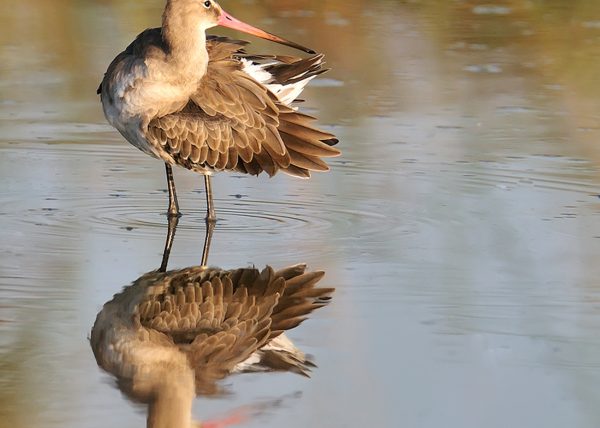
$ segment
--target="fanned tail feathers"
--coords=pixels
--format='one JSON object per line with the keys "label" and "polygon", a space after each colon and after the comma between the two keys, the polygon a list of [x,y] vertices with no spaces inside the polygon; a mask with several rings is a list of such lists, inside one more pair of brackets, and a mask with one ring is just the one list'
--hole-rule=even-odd
{"label": "fanned tail feathers", "polygon": [[[281,108],[278,130],[290,156],[290,166],[281,166],[281,170],[287,174],[303,178],[310,178],[310,171],[329,171],[329,166],[319,158],[340,156],[341,152],[333,147],[339,141],[334,135],[314,128],[311,124],[315,119],[309,115],[298,113],[296,108],[291,106],[309,82],[315,77],[327,71],[323,66],[323,53],[307,58],[299,58],[291,56],[259,55],[239,55],[243,65],[243,70],[258,82],[266,86],[288,109]],[[253,174],[258,169],[257,165],[242,165],[241,171]]]}

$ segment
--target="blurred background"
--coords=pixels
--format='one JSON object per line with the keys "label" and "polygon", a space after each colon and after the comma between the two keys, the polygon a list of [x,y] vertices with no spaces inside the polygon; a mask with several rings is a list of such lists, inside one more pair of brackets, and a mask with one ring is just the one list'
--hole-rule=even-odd
{"label": "blurred background", "polygon": [[[195,400],[194,417],[212,417],[246,404],[267,409],[244,426],[402,427],[596,427],[600,425],[600,264],[600,2],[593,0],[520,0],[493,2],[450,0],[375,1],[223,0],[221,6],[238,18],[324,53],[331,71],[313,81],[303,95],[302,110],[318,117],[320,125],[339,136],[343,156],[329,162],[333,170],[304,181],[282,176],[271,179],[220,173],[213,179],[218,217],[210,263],[225,268],[272,265],[277,268],[301,262],[327,273],[322,285],[338,287],[333,302],[291,334],[298,346],[314,355],[318,367],[309,381],[291,373],[229,377],[227,397]],[[0,3],[0,427],[66,427],[145,426],[145,410],[123,399],[110,377],[98,368],[86,340],[96,315],[106,301],[145,272],[158,268],[166,229],[166,186],[162,164],[129,145],[104,119],[96,89],[110,61],[143,29],[160,25],[163,0],[26,0]],[[169,267],[199,265],[204,229],[204,198],[201,177],[179,169],[175,173],[183,212]],[[212,32],[251,40],[250,51],[292,53],[289,49],[215,28]]]}

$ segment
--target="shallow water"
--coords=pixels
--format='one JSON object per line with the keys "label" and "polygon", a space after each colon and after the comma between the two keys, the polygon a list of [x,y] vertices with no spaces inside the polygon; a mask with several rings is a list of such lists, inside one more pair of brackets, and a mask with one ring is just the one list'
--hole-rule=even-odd
{"label": "shallow water", "polygon": [[[263,409],[244,426],[420,427],[597,427],[600,423],[600,284],[600,145],[600,5],[593,1],[505,2],[495,4],[465,1],[296,2],[252,1],[221,3],[236,16],[324,52],[332,71],[306,89],[304,109],[339,136],[343,156],[330,162],[332,171],[304,181],[282,176],[271,179],[219,174],[214,180],[218,221],[209,262],[222,268],[280,266],[302,262],[327,273],[323,285],[338,287],[332,302],[290,335],[318,364],[309,380],[293,374],[260,374],[233,376],[224,381],[231,393],[218,399],[196,399],[194,417],[217,417],[243,405]],[[162,164],[135,150],[105,123],[95,90],[109,60],[142,29],[157,24],[162,1],[24,1],[0,6],[0,183],[0,426],[13,427],[145,426],[145,410],[124,399],[109,376],[97,367],[87,339],[98,310],[121,288],[159,265],[166,232],[166,188]],[[171,268],[199,265],[204,235],[204,197],[199,176],[175,170],[183,215],[169,264]],[[256,49],[286,49],[255,41]]]}

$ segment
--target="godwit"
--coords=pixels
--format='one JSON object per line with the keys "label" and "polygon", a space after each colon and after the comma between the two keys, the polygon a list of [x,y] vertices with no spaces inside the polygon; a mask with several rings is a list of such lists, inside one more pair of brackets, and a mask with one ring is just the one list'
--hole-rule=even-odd
{"label": "godwit", "polygon": [[310,312],[325,305],[334,289],[316,287],[324,272],[305,272],[306,265],[294,265],[276,272],[268,266],[261,273],[253,267],[226,271],[217,268],[193,267],[164,273],[152,272],[144,275],[105,304],[95,321],[91,334],[90,343],[99,366],[116,377],[120,389],[134,400],[148,403],[148,427],[156,428],[201,426],[191,421],[192,402],[196,394],[214,394],[219,392],[216,382],[230,373],[260,370],[278,370],[291,371],[305,375],[314,365],[282,333],[300,324]]}
{"label": "godwit", "polygon": [[329,168],[320,158],[336,156],[341,153],[332,146],[338,142],[334,135],[314,128],[311,124],[314,118],[299,112],[291,104],[311,79],[324,71],[321,54],[302,59],[290,56],[248,55],[243,48],[247,42],[206,35],[205,30],[218,25],[228,27],[315,54],[312,50],[241,22],[227,13],[213,0],[167,0],[161,27],[145,30],[122,52],[111,63],[98,90],[106,118],[130,143],[146,153],[165,162],[169,196],[168,215],[180,215],[171,166],[175,164],[204,175],[207,204],[207,221],[215,220],[210,177],[212,172],[228,170],[257,175],[263,171],[272,176],[280,170],[291,175],[308,178],[311,171],[325,171]]}

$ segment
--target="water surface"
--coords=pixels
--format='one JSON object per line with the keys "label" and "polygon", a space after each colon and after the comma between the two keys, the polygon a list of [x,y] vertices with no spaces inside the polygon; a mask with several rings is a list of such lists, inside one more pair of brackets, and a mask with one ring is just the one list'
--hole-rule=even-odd
{"label": "water surface", "polygon": [[[318,364],[310,380],[291,374],[243,375],[225,380],[233,394],[216,399],[196,399],[194,414],[198,418],[218,416],[245,404],[266,409],[244,426],[408,427],[597,427],[600,423],[600,287],[600,144],[600,5],[593,1],[508,2],[438,1],[298,1],[222,2],[231,14],[324,52],[332,70],[306,90],[303,108],[339,137],[343,156],[330,162],[332,171],[304,181],[282,176],[271,179],[222,174],[213,179],[218,217],[210,263],[227,269],[247,265],[283,267],[300,261],[327,273],[322,285],[338,287],[332,304],[318,312],[290,335]],[[145,426],[145,411],[124,399],[95,362],[86,340],[97,312],[121,288],[159,265],[166,231],[166,188],[162,164],[135,150],[105,123],[95,90],[108,63],[140,30],[158,24],[162,1],[26,1],[0,5],[0,183],[0,426],[12,427]],[[169,266],[182,267],[199,264],[204,234],[202,178],[178,169],[176,177],[183,212]],[[253,49],[287,52],[284,48],[253,40]]]}

